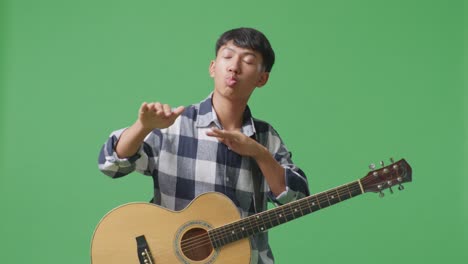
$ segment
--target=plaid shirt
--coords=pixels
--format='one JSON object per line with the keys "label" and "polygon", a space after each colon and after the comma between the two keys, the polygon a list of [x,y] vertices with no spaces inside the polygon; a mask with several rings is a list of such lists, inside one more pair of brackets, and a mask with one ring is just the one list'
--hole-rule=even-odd
{"label": "plaid shirt", "polygon": [[[132,157],[125,159],[120,159],[114,151],[117,142],[124,129],[114,131],[102,148],[99,157],[99,169],[104,173],[114,178],[124,176],[136,170],[141,173],[152,177],[154,181],[154,203],[172,210],[180,210],[184,208],[197,196],[203,193],[216,191],[227,195],[235,204],[243,217],[267,210],[267,197],[276,204],[283,204],[309,195],[307,181],[303,172],[291,162],[291,154],[285,147],[277,132],[266,122],[253,118],[248,107],[244,111],[242,133],[253,138],[268,149],[285,170],[285,175],[287,190],[275,198],[271,191],[255,161],[251,158],[239,155],[229,149],[215,138],[207,136],[206,132],[212,127],[223,129],[212,106],[211,96],[200,103],[187,107],[182,115],[178,117],[173,125],[165,129],[155,129],[145,139],[138,152]],[[273,263],[274,259],[268,243],[268,233],[264,232],[251,237],[252,253],[252,263]],[[260,189],[255,196],[254,186]],[[254,176],[258,179],[257,184],[253,180]],[[255,201],[257,197],[261,197],[261,201]]]}

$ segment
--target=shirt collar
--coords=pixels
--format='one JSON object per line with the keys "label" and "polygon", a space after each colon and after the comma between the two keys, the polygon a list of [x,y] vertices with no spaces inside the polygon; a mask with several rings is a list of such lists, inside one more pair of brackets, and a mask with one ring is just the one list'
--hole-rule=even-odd
{"label": "shirt collar", "polygon": [[[212,103],[212,98],[213,92],[208,97],[199,104],[199,110],[196,123],[196,127],[200,128],[204,128],[208,127],[212,124],[215,124],[218,128],[222,129],[221,125],[214,110]],[[246,135],[250,137],[254,135],[256,131],[255,130],[254,122],[249,106],[247,106],[243,114],[243,118],[241,132]]]}

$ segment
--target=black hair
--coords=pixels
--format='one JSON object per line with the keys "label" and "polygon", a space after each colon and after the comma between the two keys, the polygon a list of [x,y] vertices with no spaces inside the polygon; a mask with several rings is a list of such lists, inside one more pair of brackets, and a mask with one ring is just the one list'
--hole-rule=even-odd
{"label": "black hair", "polygon": [[220,48],[228,42],[232,40],[235,45],[241,48],[246,48],[258,52],[262,55],[264,71],[270,72],[274,63],[275,59],[275,55],[273,50],[268,40],[263,33],[255,29],[251,28],[237,28],[227,31],[220,36],[216,43],[215,55],[217,55]]}

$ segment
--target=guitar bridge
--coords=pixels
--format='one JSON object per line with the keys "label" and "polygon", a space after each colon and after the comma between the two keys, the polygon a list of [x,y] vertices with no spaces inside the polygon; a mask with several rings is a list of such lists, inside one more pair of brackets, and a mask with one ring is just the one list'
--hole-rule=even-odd
{"label": "guitar bridge", "polygon": [[152,255],[145,237],[146,236],[143,235],[136,237],[137,247],[137,251],[139,262],[141,264],[153,264],[155,263],[153,259]]}

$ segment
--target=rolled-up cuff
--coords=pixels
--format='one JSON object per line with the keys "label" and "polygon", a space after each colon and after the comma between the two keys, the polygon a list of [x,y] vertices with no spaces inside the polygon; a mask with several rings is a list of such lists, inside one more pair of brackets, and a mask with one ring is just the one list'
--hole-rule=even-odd
{"label": "rolled-up cuff", "polygon": [[271,201],[277,205],[282,205],[294,199],[295,193],[291,191],[290,191],[289,187],[286,186],[286,190],[281,193],[277,196],[274,195],[271,191],[267,194]]}
{"label": "rolled-up cuff", "polygon": [[276,197],[270,190],[267,194],[270,200],[277,205],[282,205],[309,195],[308,187],[307,182],[304,176],[297,172],[287,167],[285,169],[285,176],[286,190],[281,193]]}
{"label": "rolled-up cuff", "polygon": [[138,153],[141,151],[139,151],[130,157],[126,158],[119,158],[116,152],[114,151],[111,156],[106,156],[105,158],[107,162],[112,163],[118,166],[123,168],[132,166],[135,162],[137,160],[142,156]]}

